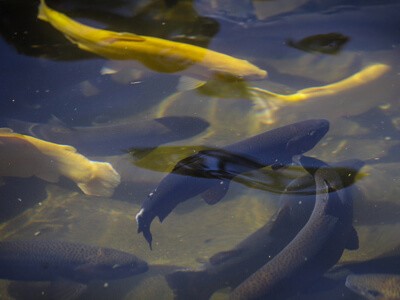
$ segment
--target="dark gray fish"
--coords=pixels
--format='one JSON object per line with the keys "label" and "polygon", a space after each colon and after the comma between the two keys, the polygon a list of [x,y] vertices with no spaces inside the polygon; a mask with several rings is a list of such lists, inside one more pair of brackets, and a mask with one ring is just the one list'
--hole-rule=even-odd
{"label": "dark gray fish", "polygon": [[400,275],[390,274],[374,274],[358,274],[348,275],[345,284],[349,289],[362,296],[369,300],[400,300]]}
{"label": "dark gray fish", "polygon": [[132,254],[113,249],[56,240],[17,240],[15,241],[4,241],[0,242],[0,278],[19,281],[49,281],[54,282],[57,289],[64,290],[69,289],[71,294],[69,298],[75,298],[85,290],[87,283],[93,280],[110,280],[128,277],[148,271],[148,266],[146,262]]}
{"label": "dark gray fish", "polygon": [[[315,179],[308,174],[291,181],[285,189],[280,199],[280,207],[274,217],[263,226],[230,250],[217,253],[210,258],[208,263],[200,271],[190,270],[178,270],[166,276],[167,283],[173,291],[177,300],[192,299],[204,300],[209,299],[214,292],[227,287],[234,288],[276,255],[290,242],[306,223],[313,209],[315,201]],[[353,184],[358,170],[364,165],[361,161],[354,160],[331,164],[333,169],[346,169],[350,171],[339,173],[341,178],[349,186]]]}
{"label": "dark gray fish", "polygon": [[60,144],[65,144],[73,146],[82,154],[91,156],[100,155],[109,155],[120,154],[126,152],[132,148],[153,148],[165,143],[188,138],[202,132],[209,126],[208,122],[198,117],[178,116],[173,116],[169,117],[164,117],[151,120],[144,120],[122,123],[70,128],[66,127],[61,121],[54,119],[47,124],[42,124],[32,123],[16,120],[7,120],[6,125],[18,133],[29,135],[52,142]]}
{"label": "dark gray fish", "polygon": [[[305,224],[312,210],[315,197],[311,196],[301,197],[291,194],[284,194],[281,199],[281,207],[272,219],[252,234],[230,250],[217,253],[211,257],[203,270],[197,271],[179,270],[167,275],[166,278],[168,284],[174,292],[176,300],[181,300],[187,299],[200,300],[209,299],[214,292],[225,287],[235,287],[268,261],[283,249]],[[300,181],[296,179],[288,186],[287,190],[297,187]],[[301,198],[301,203],[305,203],[305,205],[298,205]]]}
{"label": "dark gray fish", "polygon": [[[388,274],[400,276],[400,246],[398,246],[393,249],[372,259],[354,262],[349,262],[334,266],[331,270],[324,275],[323,280],[316,283],[307,292],[304,298],[298,298],[301,299],[311,299],[316,300],[328,298],[329,299],[338,299],[339,297],[345,299],[362,299],[361,295],[356,295],[349,289],[345,287],[346,280],[348,275],[357,274],[357,275],[370,274]],[[371,294],[378,294],[377,291],[371,290]]]}
{"label": "dark gray fish", "polygon": [[286,42],[288,46],[302,50],[308,52],[315,52],[325,54],[331,54],[331,55],[339,53],[342,48],[350,39],[350,38],[340,33],[336,33],[332,33],[322,34],[313,35],[302,39],[298,41],[294,41],[290,39]]}
{"label": "dark gray fish", "polygon": [[309,158],[301,158],[300,163],[310,166],[314,163],[321,166],[314,174],[316,185],[317,194],[314,208],[308,221],[291,242],[277,255],[233,290],[229,299],[256,299],[278,293],[289,294],[293,291],[294,287],[302,287],[317,279],[322,275],[339,260],[345,248],[350,249],[358,249],[358,243],[357,234],[352,226],[352,199],[344,192],[340,178],[333,170],[323,163],[315,159]]}
{"label": "dark gray fish", "polygon": [[330,273],[346,274],[347,275],[353,273],[359,274],[368,273],[385,273],[396,274],[400,275],[400,245],[393,249],[388,252],[382,254],[375,258],[364,261],[350,262],[336,266]]}
{"label": "dark gray fish", "polygon": [[238,174],[268,166],[276,168],[291,164],[293,156],[304,153],[313,148],[327,132],[329,128],[329,121],[315,119],[292,124],[269,131],[225,147],[219,151],[215,150],[203,151],[184,159],[177,163],[171,174],[167,175],[143,203],[141,209],[135,217],[138,224],[138,233],[142,232],[151,248],[152,236],[150,230],[151,223],[156,216],[162,222],[177,205],[201,193],[203,198],[208,204],[214,204],[224,197],[228,189],[230,181]]}

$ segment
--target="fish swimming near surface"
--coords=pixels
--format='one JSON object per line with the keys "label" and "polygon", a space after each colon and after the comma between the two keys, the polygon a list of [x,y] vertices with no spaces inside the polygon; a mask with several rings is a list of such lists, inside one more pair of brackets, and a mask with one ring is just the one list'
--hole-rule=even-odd
{"label": "fish swimming near surface", "polygon": [[[209,299],[215,291],[228,287],[234,288],[269,261],[285,247],[296,235],[306,223],[313,209],[315,201],[315,183],[314,179],[309,173],[292,181],[285,189],[280,199],[280,206],[277,212],[267,223],[230,250],[219,252],[212,256],[201,270],[178,270],[166,275],[166,279],[168,284],[174,292],[176,300],[190,299],[203,300]],[[335,170],[339,168],[348,169],[347,173],[343,172],[340,176],[348,187],[353,184],[356,176],[363,163],[357,160],[331,164]],[[311,185],[314,190],[314,194],[306,194],[302,190],[311,190]]]}
{"label": "fish swimming near surface", "polygon": [[142,36],[131,33],[123,32],[116,32],[95,28],[82,24],[71,19],[65,15],[48,7],[44,0],[40,2],[38,19],[48,22],[56,29],[61,32],[72,42],[76,44],[81,49],[109,59],[118,60],[135,60],[139,61],[147,67],[157,72],[172,73],[184,71],[192,75],[205,79],[218,74],[227,75],[247,79],[261,79],[267,76],[267,72],[261,69],[245,60],[235,58],[231,56],[204,48],[188,44],[170,41],[156,37]]}
{"label": "fish swimming near surface", "polygon": [[291,47],[299,49],[304,51],[311,52],[333,55],[339,53],[343,47],[351,38],[340,33],[331,32],[333,33],[321,34],[313,35],[302,39],[298,41],[294,41],[290,39],[287,41],[287,45]]}
{"label": "fish swimming near surface", "polygon": [[22,177],[23,178],[34,176],[50,182],[57,182],[60,176],[64,176],[74,181],[83,192],[88,195],[103,196],[107,197],[112,195],[114,190],[120,183],[120,176],[109,163],[93,161],[78,153],[74,147],[67,145],[61,145],[49,142],[26,135],[19,134],[14,132],[8,128],[0,128],[0,176]]}
{"label": "fish swimming near surface", "polygon": [[340,179],[333,169],[317,159],[303,157],[300,161],[302,165],[321,165],[317,171],[313,171],[316,184],[316,198],[314,208],[308,221],[291,242],[271,260],[235,288],[231,294],[229,299],[258,299],[278,294],[291,294],[295,288],[303,288],[321,276],[340,259],[344,249],[358,249],[357,233],[352,226],[352,198],[345,193]]}
{"label": "fish swimming near surface", "polygon": [[95,246],[58,240],[17,240],[13,241],[4,241],[0,242],[0,278],[9,280],[24,281],[51,281],[56,287],[63,288],[66,282],[71,283],[69,288],[76,288],[78,294],[83,292],[90,281],[95,280],[110,280],[119,279],[136,275],[147,271],[148,267],[147,263],[139,258],[132,254],[114,249]]}
{"label": "fish swimming near surface", "polygon": [[132,148],[155,148],[161,144],[191,137],[202,132],[209,126],[208,122],[198,117],[178,116],[172,116],[149,120],[133,121],[120,123],[81,127],[67,127],[59,120],[54,118],[47,124],[40,124],[27,122],[16,120],[5,120],[7,126],[18,132],[29,135],[55,143],[63,143],[77,148],[80,153],[90,156],[100,156],[122,154]]}
{"label": "fish swimming near surface", "polygon": [[400,275],[396,274],[353,274],[347,276],[345,284],[349,289],[362,296],[369,300],[400,300]]}
{"label": "fish swimming near surface", "polygon": [[[208,204],[214,204],[224,197],[228,189],[230,180],[241,173],[269,166],[276,168],[291,164],[293,156],[304,153],[312,149],[327,132],[329,128],[329,121],[313,119],[284,126],[252,137],[225,147],[220,151],[201,151],[178,162],[174,169],[160,183],[154,191],[149,194],[148,198],[144,201],[140,210],[136,216],[136,220],[138,224],[138,232],[143,234],[151,248],[152,236],[150,230],[150,226],[154,218],[158,217],[161,223],[178,204],[200,194]],[[229,160],[224,161],[227,156]]]}

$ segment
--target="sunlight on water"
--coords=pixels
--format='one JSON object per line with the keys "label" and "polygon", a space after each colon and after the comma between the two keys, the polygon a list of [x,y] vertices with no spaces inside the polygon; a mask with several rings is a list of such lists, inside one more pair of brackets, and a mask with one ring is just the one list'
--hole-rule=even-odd
{"label": "sunlight on water", "polygon": [[[350,263],[351,267],[336,267],[313,281],[306,290],[297,289],[294,294],[271,295],[274,299],[365,299],[344,286],[348,273],[400,273],[389,266],[400,263],[399,209],[400,71],[399,4],[395,1],[286,0],[282,1],[235,0],[195,1],[50,1],[41,3],[38,17],[39,1],[6,1],[0,3],[0,50],[2,55],[0,128],[0,135],[0,222],[0,240],[60,240],[116,249],[135,255],[149,264],[150,269],[145,273],[117,278],[83,280],[80,276],[91,274],[102,251],[86,265],[73,269],[74,276],[57,274],[46,280],[13,278],[0,270],[0,299],[54,299],[55,295],[66,295],[73,299],[175,299],[215,299],[228,299],[232,290],[281,250],[290,241],[282,241],[293,232],[290,228],[279,228],[253,243],[251,252],[239,252],[235,246],[258,229],[285,218],[280,202],[303,189],[304,194],[294,198],[297,203],[315,199],[313,183],[290,191],[290,181],[307,173],[298,167],[279,169],[286,161],[265,162],[271,157],[261,158],[262,166],[274,165],[260,171],[250,160],[275,153],[256,151],[257,145],[221,148],[282,126],[310,119],[326,119],[330,122],[329,132],[305,154],[332,163],[355,159],[365,162],[360,170],[349,168],[346,186],[351,185],[354,205],[352,221],[359,238],[358,249],[345,250],[338,263]],[[172,183],[163,201],[178,202],[169,212],[152,212],[152,251],[139,229],[135,217],[147,205],[145,200],[163,188],[155,189],[170,172],[189,174],[187,183]],[[219,179],[222,186],[230,185],[225,196],[218,185],[206,188],[188,202],[179,198],[182,191],[195,189],[196,176]],[[190,286],[189,270],[205,271],[200,280],[195,280],[190,294],[180,294],[172,286]],[[369,264],[361,270],[360,263],[387,256],[391,259],[389,263]],[[197,154],[205,159],[177,166],[178,161]],[[0,245],[0,269],[13,269],[9,265]],[[183,272],[182,281],[171,283],[168,275]],[[287,144],[285,151],[302,139],[296,135]],[[60,278],[75,283],[73,290],[64,283],[60,289]],[[308,213],[290,212],[301,220]],[[282,247],[271,251],[270,240]],[[309,270],[299,277],[309,277]]]}

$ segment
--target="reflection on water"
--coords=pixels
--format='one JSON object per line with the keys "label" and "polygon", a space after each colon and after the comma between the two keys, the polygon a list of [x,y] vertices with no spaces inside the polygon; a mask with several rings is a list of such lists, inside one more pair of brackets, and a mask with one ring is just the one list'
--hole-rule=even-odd
{"label": "reflection on water", "polygon": [[[66,176],[50,183],[36,177],[24,178],[7,177],[23,172],[38,163],[34,155],[6,152],[18,158],[19,173],[8,166],[0,183],[1,200],[0,229],[2,239],[57,239],[112,248],[134,254],[149,263],[151,269],[146,273],[119,280],[91,281],[79,298],[111,299],[172,299],[174,295],[164,276],[182,270],[211,270],[209,259],[218,253],[219,258],[227,259],[226,253],[258,229],[275,220],[281,193],[285,191],[299,201],[308,199],[310,185],[304,187],[307,195],[294,195],[287,189],[293,179],[305,175],[301,169],[260,170],[245,174],[230,184],[228,192],[219,203],[209,206],[199,197],[179,204],[165,221],[152,223],[153,251],[149,250],[145,239],[137,233],[136,215],[147,196],[180,160],[203,149],[216,149],[284,125],[308,119],[328,119],[331,130],[308,154],[329,162],[357,159],[366,163],[355,178],[353,223],[359,235],[359,249],[344,252],[339,263],[352,263],[336,271],[330,271],[311,288],[286,299],[364,299],[345,287],[345,276],[352,272],[379,273],[400,271],[387,269],[383,257],[389,256],[391,263],[398,263],[400,206],[398,202],[400,109],[399,104],[399,4],[395,1],[371,1],[367,4],[356,1],[285,0],[276,4],[272,2],[223,0],[207,1],[48,1],[49,7],[91,27],[118,33],[124,32],[207,48],[236,59],[245,60],[260,69],[268,71],[268,78],[257,80],[228,76],[215,67],[210,78],[181,78],[182,74],[157,72],[158,63],[174,63],[174,60],[158,60],[152,51],[151,57],[126,61],[112,61],[80,48],[48,23],[37,19],[38,1],[6,1],[0,3],[0,48],[2,61],[0,127],[12,127],[16,132],[63,144],[70,144],[92,161],[109,162],[122,178],[112,197],[87,196]],[[324,92],[303,101],[286,101],[288,96],[312,87],[326,86],[346,79],[372,65],[386,65],[388,70],[370,80],[333,93]],[[49,299],[53,288],[48,282],[24,282],[0,280],[0,297],[6,299]],[[227,299],[230,291],[221,284],[211,299]],[[175,121],[184,117],[193,117],[188,124]],[[140,63],[145,60],[156,64],[149,68]],[[167,142],[166,148],[151,149]],[[0,150],[10,146],[3,141]],[[77,167],[70,163],[69,172]],[[261,96],[253,91],[264,91]],[[135,156],[127,153],[134,150]]]}

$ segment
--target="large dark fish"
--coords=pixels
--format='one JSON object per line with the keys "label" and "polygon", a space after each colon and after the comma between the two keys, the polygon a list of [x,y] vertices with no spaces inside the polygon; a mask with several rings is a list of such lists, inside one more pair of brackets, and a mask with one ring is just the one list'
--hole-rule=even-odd
{"label": "large dark fish", "polygon": [[[173,291],[177,300],[191,299],[208,300],[215,291],[228,287],[234,288],[275,256],[290,242],[306,223],[313,209],[315,201],[315,179],[308,174],[292,181],[286,188],[280,200],[280,207],[274,217],[263,226],[230,250],[217,253],[211,257],[202,270],[179,270],[165,276],[168,284]],[[354,160],[331,164],[332,168],[342,170],[340,176],[347,187],[353,184],[358,171],[363,165],[361,161]],[[307,192],[314,188],[314,194]]]}
{"label": "large dark fish", "polygon": [[358,274],[348,275],[345,284],[348,288],[358,294],[363,296],[369,300],[400,300],[400,275],[392,274],[372,274]]}
{"label": "large dark fish", "polygon": [[32,123],[16,120],[6,120],[6,126],[11,128],[16,132],[29,135],[55,143],[74,146],[81,153],[88,156],[121,154],[132,148],[153,148],[165,143],[188,138],[197,134],[203,131],[209,126],[208,122],[198,117],[178,116],[172,116],[149,120],[132,121],[123,123],[68,128],[60,122],[55,119],[48,124],[42,124]]}
{"label": "large dark fish", "polygon": [[312,166],[312,161],[321,166],[314,174],[317,194],[314,208],[308,221],[291,242],[277,255],[233,290],[230,299],[257,299],[279,293],[287,294],[293,292],[294,287],[303,287],[319,277],[339,260],[345,248],[350,249],[358,249],[358,237],[352,225],[352,199],[345,192],[340,179],[334,170],[318,160],[310,158],[303,158],[300,163]]}
{"label": "large dark fish", "polygon": [[325,120],[307,120],[275,129],[225,147],[221,151],[211,150],[205,150],[184,159],[177,163],[171,174],[167,175],[143,203],[141,209],[135,217],[138,224],[138,233],[142,232],[151,248],[152,236],[150,230],[151,223],[156,216],[162,222],[177,205],[201,193],[203,198],[208,204],[213,204],[219,201],[226,194],[231,179],[241,173],[269,166],[278,167],[290,164],[293,156],[304,153],[313,148],[329,129],[329,122]]}
{"label": "large dark fish", "polygon": [[[225,287],[229,287],[234,288],[268,261],[283,249],[305,224],[311,212],[315,197],[310,196],[302,197],[298,197],[292,194],[284,194],[281,198],[281,204],[280,208],[273,218],[264,225],[233,248],[229,250],[217,253],[210,258],[204,269],[199,271],[183,270],[176,271],[165,276],[168,284],[174,292],[176,300],[190,299],[203,300],[209,299],[214,292]],[[287,190],[298,186],[300,180],[296,179],[288,186]],[[308,205],[299,205],[300,198],[302,203],[306,203]]]}
{"label": "large dark fish", "polygon": [[18,240],[14,241],[4,241],[0,242],[0,278],[9,280],[28,281],[53,281],[61,279],[66,279],[75,282],[85,284],[92,280],[107,280],[118,279],[127,277],[142,273],[148,270],[148,266],[146,262],[132,254],[113,249],[56,240]]}

